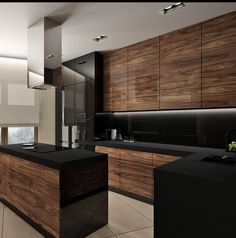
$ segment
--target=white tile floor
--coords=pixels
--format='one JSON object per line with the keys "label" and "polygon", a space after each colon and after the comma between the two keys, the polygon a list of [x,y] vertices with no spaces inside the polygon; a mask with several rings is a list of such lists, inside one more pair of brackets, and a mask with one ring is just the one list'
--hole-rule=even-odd
{"label": "white tile floor", "polygon": [[[109,192],[109,223],[105,226],[91,235],[87,236],[87,238],[153,238],[153,206],[113,192]],[[44,237],[4,205],[0,203],[0,238],[42,238]]]}

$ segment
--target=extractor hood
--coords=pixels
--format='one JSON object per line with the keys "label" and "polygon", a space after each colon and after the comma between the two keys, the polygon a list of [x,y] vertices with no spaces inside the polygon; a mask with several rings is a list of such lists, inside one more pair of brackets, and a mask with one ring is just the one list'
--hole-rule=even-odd
{"label": "extractor hood", "polygon": [[47,18],[43,18],[29,27],[28,30],[28,77],[27,84],[29,88],[38,89],[48,89],[54,87],[53,80],[53,76],[55,71],[61,67],[62,50],[61,35],[61,25]]}

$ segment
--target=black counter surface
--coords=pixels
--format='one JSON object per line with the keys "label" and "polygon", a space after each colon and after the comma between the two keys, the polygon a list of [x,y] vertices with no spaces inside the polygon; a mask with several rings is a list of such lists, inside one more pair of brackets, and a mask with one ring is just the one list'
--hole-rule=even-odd
{"label": "black counter surface", "polygon": [[163,144],[157,143],[137,142],[131,142],[111,141],[97,141],[94,145],[110,147],[127,149],[141,151],[164,154],[180,156],[185,156],[189,155],[193,153],[205,152],[206,153],[223,153],[224,151],[223,149],[219,149],[202,147],[185,146],[181,145]]}
{"label": "black counter surface", "polygon": [[73,166],[78,164],[96,162],[98,159],[107,158],[106,154],[90,151],[78,149],[67,149],[64,147],[56,147],[53,145],[38,143],[36,145],[38,149],[34,151],[27,149],[23,149],[21,144],[5,145],[0,145],[0,152],[15,156],[20,158],[44,165],[53,168],[58,169],[62,169],[69,166]]}

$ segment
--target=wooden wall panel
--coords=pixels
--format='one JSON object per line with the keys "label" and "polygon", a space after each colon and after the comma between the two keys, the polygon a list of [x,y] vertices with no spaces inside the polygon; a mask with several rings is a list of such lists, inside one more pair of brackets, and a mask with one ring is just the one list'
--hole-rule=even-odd
{"label": "wooden wall panel", "polygon": [[194,108],[201,108],[201,24],[192,26],[160,36],[160,109],[171,109]]}
{"label": "wooden wall panel", "polygon": [[104,89],[103,87],[104,93],[104,110],[107,111],[127,111],[127,48],[121,48],[123,49],[116,50],[104,55]]}
{"label": "wooden wall panel", "polygon": [[153,38],[127,47],[128,51],[128,111],[139,110],[152,110],[159,109],[159,37]]}
{"label": "wooden wall panel", "polygon": [[109,147],[96,146],[96,152],[99,152],[108,154],[108,183],[110,187],[117,188],[119,189],[120,187],[120,149],[113,148]]}
{"label": "wooden wall panel", "polygon": [[59,180],[59,170],[49,168],[35,163],[31,163],[30,173],[31,179],[31,218],[37,223],[56,237],[59,237],[59,224],[60,218],[59,220],[60,203]]}
{"label": "wooden wall panel", "polygon": [[203,108],[228,107],[236,107],[236,12],[235,12],[210,20],[202,24],[202,104]]}

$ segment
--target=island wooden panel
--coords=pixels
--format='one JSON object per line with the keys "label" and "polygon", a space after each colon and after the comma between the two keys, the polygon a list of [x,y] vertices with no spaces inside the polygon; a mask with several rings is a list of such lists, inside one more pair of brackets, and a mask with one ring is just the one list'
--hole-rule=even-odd
{"label": "island wooden panel", "polygon": [[30,173],[31,179],[31,218],[37,223],[56,237],[59,237],[59,223],[60,219],[59,218],[60,204],[59,181],[59,170],[49,168],[39,164],[31,163]]}
{"label": "island wooden panel", "polygon": [[153,38],[127,47],[128,51],[128,111],[139,110],[150,110],[159,109],[159,37]]}
{"label": "island wooden panel", "polygon": [[110,187],[117,188],[119,189],[120,187],[120,149],[105,147],[100,146],[96,146],[96,152],[99,152],[108,154],[108,183]]}
{"label": "island wooden panel", "polygon": [[104,89],[103,87],[104,93],[104,110],[107,111],[127,111],[127,48],[121,48],[123,49],[116,50],[111,52],[104,55]]}
{"label": "island wooden panel", "polygon": [[30,196],[31,198],[30,191],[31,180],[30,175],[30,164],[28,161],[24,160],[19,160],[18,158],[9,155],[8,178],[8,201],[20,210],[20,211],[29,216],[31,215],[30,206]]}
{"label": "island wooden panel", "polygon": [[149,198],[153,198],[153,183],[152,160],[152,153],[136,151],[126,150],[121,149],[121,153],[120,176],[120,189],[129,192],[145,197]]}
{"label": "island wooden panel", "polygon": [[8,201],[8,177],[9,161],[9,156],[3,153],[0,153],[0,193],[2,198]]}
{"label": "island wooden panel", "polygon": [[202,24],[202,105],[204,108],[223,107],[236,107],[236,68],[235,64],[236,60],[236,11],[228,14],[208,21]]}
{"label": "island wooden panel", "polygon": [[181,158],[180,156],[176,156],[161,154],[153,153],[153,168],[161,166],[166,164],[172,162]]}
{"label": "island wooden panel", "polygon": [[201,108],[201,25],[198,24],[193,26],[187,27],[174,32],[168,33],[160,37],[160,109],[171,109],[194,108]]}

